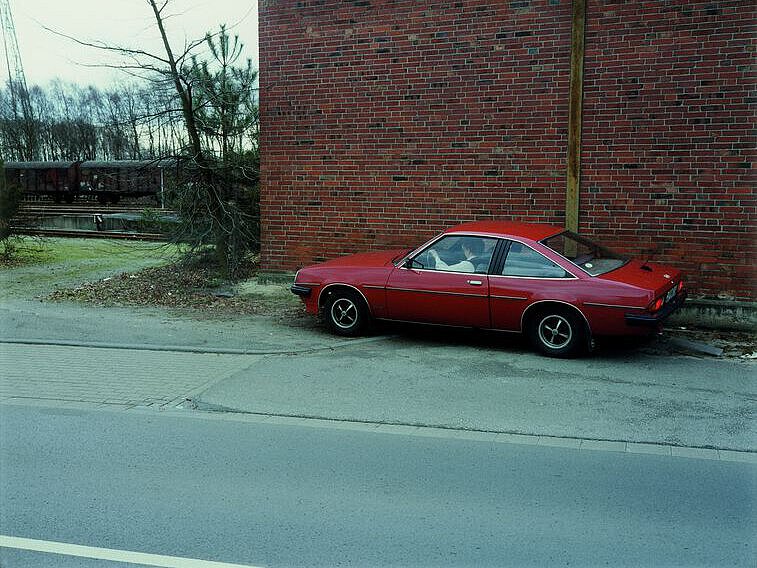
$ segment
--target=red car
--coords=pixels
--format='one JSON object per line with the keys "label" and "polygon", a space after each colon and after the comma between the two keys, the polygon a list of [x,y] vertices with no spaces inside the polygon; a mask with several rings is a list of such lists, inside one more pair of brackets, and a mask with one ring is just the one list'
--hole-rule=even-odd
{"label": "red car", "polygon": [[573,356],[588,350],[593,336],[648,335],[657,330],[665,319],[683,303],[685,292],[681,272],[673,268],[626,258],[569,231],[550,225],[484,221],[464,224],[449,229],[416,249],[354,254],[303,268],[297,272],[291,291],[301,297],[309,313],[323,315],[330,328],[339,335],[354,336],[364,331],[372,319],[405,321],[498,330],[525,333],[540,352],[550,356]]}

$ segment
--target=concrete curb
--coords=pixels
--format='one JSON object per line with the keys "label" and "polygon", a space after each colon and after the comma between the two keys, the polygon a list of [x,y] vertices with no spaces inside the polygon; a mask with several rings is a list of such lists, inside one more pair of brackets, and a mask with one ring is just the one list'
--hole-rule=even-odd
{"label": "concrete curb", "polygon": [[[357,422],[308,417],[221,412],[232,417],[225,419],[281,425],[295,425],[318,428],[364,431],[377,433],[419,436],[425,437],[542,446],[572,449],[637,454],[648,454],[725,461],[734,461],[757,464],[757,452],[722,448],[711,448],[668,445],[658,443],[551,436],[510,432],[483,431],[408,424]],[[204,414],[218,414],[218,411],[195,410]]]}
{"label": "concrete curb", "polygon": [[478,442],[514,444],[569,449],[581,451],[597,451],[624,454],[644,454],[678,458],[757,464],[757,451],[724,448],[669,445],[660,443],[554,436],[509,432],[487,431],[395,423],[364,422],[305,416],[248,413],[226,410],[220,407],[198,408],[189,400],[175,406],[158,408],[135,405],[102,404],[77,401],[42,399],[15,399],[11,397],[0,401],[0,406],[13,406],[57,408],[147,414],[158,412],[163,415],[208,420],[253,423],[282,426],[293,426],[433,438],[465,440]]}
{"label": "concrete curb", "polygon": [[728,331],[736,331],[757,332],[757,303],[752,302],[729,300],[714,300],[689,298],[675,315],[670,317],[670,325],[692,325],[698,327],[709,328]]}
{"label": "concrete curb", "polygon": [[21,339],[12,338],[0,339],[0,344],[79,347],[88,348],[168,352],[206,354],[251,355],[291,355],[331,350],[390,339],[397,336],[389,335],[380,335],[371,337],[342,341],[331,345],[296,349],[267,350],[220,348],[193,346],[114,343],[67,340]]}

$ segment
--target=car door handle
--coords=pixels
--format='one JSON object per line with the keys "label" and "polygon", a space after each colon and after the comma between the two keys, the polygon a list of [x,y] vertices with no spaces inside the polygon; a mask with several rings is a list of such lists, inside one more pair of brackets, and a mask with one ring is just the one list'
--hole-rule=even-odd
{"label": "car door handle", "polygon": [[482,281],[478,280],[467,280],[467,283],[470,285],[478,286],[482,285]]}

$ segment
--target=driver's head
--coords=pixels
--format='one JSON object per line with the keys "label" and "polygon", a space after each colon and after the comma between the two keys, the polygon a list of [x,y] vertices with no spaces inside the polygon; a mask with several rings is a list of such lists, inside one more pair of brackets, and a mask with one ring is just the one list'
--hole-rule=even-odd
{"label": "driver's head", "polygon": [[467,256],[477,256],[481,254],[483,248],[481,240],[477,238],[463,238],[461,244],[463,250]]}

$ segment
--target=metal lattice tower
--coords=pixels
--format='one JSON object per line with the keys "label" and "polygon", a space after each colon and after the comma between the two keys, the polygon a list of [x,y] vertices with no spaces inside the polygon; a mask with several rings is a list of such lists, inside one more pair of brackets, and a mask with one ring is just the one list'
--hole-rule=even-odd
{"label": "metal lattice tower", "polygon": [[[32,124],[32,110],[17,39],[14,23],[10,6],[10,0],[0,0],[0,25],[2,25],[3,42],[8,75],[7,88],[9,92],[13,115],[18,120],[22,120],[27,127]],[[32,154],[34,144],[30,138],[24,145],[28,151],[23,153]],[[30,154],[25,159],[32,159]]]}
{"label": "metal lattice tower", "polygon": [[9,2],[9,0],[0,0],[0,21],[2,24],[4,48],[9,80],[16,81],[20,78],[25,83],[25,79],[15,31],[15,27]]}

